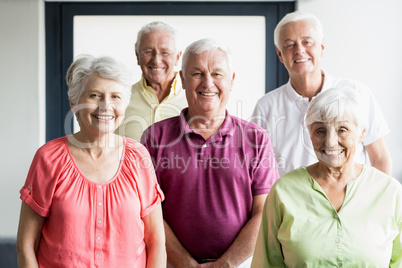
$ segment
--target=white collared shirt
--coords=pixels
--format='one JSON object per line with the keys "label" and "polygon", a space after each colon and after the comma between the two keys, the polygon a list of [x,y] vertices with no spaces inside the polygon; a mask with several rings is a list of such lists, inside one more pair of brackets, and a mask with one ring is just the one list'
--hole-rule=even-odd
{"label": "white collared shirt", "polygon": [[[307,127],[304,124],[304,118],[309,102],[309,98],[304,98],[296,92],[290,82],[264,95],[256,104],[251,121],[256,123],[266,129],[270,136],[278,165],[278,169],[281,176],[303,165],[307,166],[317,162]],[[356,149],[355,160],[360,163],[371,164],[364,147],[388,134],[390,131],[382,112],[374,97],[368,88],[362,84],[356,81],[348,79],[336,79],[323,72],[325,78],[322,91],[336,87],[347,87],[355,89],[359,91],[363,97],[367,99],[369,122],[369,128],[363,143],[358,145]]]}

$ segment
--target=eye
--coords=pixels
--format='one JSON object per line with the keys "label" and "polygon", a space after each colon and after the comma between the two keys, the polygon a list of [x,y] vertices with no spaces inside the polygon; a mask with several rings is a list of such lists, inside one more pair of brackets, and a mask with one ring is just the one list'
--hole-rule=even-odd
{"label": "eye", "polygon": [[100,95],[96,93],[93,93],[89,96],[92,98],[96,98],[100,97]]}
{"label": "eye", "polygon": [[223,74],[219,73],[212,73],[212,76],[215,78],[219,78],[223,77]]}
{"label": "eye", "polygon": [[304,43],[306,46],[310,46],[314,45],[314,42],[311,40],[305,40]]}
{"label": "eye", "polygon": [[294,47],[294,43],[288,43],[284,45],[285,49],[290,49]]}
{"label": "eye", "polygon": [[344,135],[349,131],[345,128],[340,128],[338,131],[339,135]]}
{"label": "eye", "polygon": [[160,53],[162,57],[166,57],[170,56],[170,53],[168,52],[162,52]]}
{"label": "eye", "polygon": [[201,78],[203,74],[200,72],[196,72],[191,75],[193,78]]}

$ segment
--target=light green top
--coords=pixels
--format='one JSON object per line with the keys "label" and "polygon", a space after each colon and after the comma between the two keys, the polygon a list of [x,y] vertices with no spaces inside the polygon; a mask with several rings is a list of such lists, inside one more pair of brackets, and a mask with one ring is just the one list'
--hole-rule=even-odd
{"label": "light green top", "polygon": [[364,166],[362,173],[355,179],[348,183],[344,202],[338,214],[320,186],[308,173],[306,167],[301,167],[283,176],[275,183],[268,196],[265,204],[260,231],[251,267],[329,267],[402,267],[402,186],[397,180],[369,166]]}

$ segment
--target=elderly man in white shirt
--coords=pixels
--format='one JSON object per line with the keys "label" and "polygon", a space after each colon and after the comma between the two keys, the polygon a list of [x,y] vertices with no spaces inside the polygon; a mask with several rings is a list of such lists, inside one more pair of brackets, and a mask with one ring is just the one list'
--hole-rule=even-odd
{"label": "elderly man in white shirt", "polygon": [[278,56],[288,71],[290,79],[288,83],[266,94],[258,101],[253,113],[252,121],[267,129],[270,135],[278,164],[278,169],[281,176],[300,166],[315,163],[317,159],[314,153],[307,129],[303,122],[306,110],[309,103],[316,95],[330,88],[342,86],[356,89],[365,100],[368,107],[369,127],[367,135],[363,143],[358,146],[355,158],[357,162],[369,164],[386,173],[391,174],[392,168],[391,158],[383,137],[390,132],[381,110],[369,89],[360,83],[349,79],[343,79],[333,78],[321,69],[321,61],[324,49],[322,26],[319,20],[313,15],[296,11],[288,14],[278,23],[274,33],[274,40]]}

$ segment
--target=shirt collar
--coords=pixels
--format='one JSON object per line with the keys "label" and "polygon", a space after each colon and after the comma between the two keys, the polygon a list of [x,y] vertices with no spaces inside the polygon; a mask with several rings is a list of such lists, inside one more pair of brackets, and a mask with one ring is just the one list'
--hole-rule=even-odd
{"label": "shirt collar", "polygon": [[[305,101],[303,100],[308,98],[304,98],[299,94],[297,92],[293,87],[289,78],[289,80],[285,86],[285,89],[288,96],[292,103],[297,101],[300,102]],[[321,91],[322,92],[330,88],[332,84],[333,78],[328,75],[327,74],[324,70],[321,70],[321,72],[324,77],[324,82]],[[313,98],[314,99],[316,96],[313,97]],[[308,104],[308,99],[307,102]]]}
{"label": "shirt collar", "polygon": [[[211,139],[216,140],[226,135],[233,136],[236,129],[235,126],[234,118],[229,114],[227,110],[226,111],[226,116],[225,120],[217,132],[211,138]],[[188,108],[184,108],[181,112],[179,116],[180,128],[183,135],[191,133],[199,134],[192,129],[191,129],[187,122],[186,117],[187,111],[188,113]]]}

